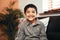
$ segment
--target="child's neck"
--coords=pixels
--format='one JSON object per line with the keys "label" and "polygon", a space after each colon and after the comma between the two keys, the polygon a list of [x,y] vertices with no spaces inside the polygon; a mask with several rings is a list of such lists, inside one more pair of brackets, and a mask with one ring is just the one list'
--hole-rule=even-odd
{"label": "child's neck", "polygon": [[33,26],[36,22],[36,20],[33,20],[32,22]]}
{"label": "child's neck", "polygon": [[36,19],[35,19],[31,21],[27,20],[30,22],[34,25],[36,23]]}

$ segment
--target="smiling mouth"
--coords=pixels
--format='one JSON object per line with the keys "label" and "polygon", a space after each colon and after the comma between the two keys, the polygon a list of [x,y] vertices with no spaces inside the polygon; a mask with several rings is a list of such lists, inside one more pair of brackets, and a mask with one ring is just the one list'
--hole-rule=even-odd
{"label": "smiling mouth", "polygon": [[34,17],[36,16],[34,16],[27,16],[31,18]]}

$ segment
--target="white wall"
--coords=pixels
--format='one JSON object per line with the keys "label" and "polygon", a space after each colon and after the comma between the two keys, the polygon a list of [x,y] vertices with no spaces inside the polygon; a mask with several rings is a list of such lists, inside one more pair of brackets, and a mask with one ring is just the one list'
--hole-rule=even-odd
{"label": "white wall", "polygon": [[44,11],[48,11],[49,0],[42,0],[42,9],[43,13]]}
{"label": "white wall", "polygon": [[[48,11],[48,10],[60,8],[60,0],[42,0],[42,6],[43,4],[42,9],[42,11]],[[53,6],[52,7],[52,8],[49,7]],[[51,3],[51,1],[52,1],[52,2]],[[52,5],[51,6],[51,4],[52,4]]]}

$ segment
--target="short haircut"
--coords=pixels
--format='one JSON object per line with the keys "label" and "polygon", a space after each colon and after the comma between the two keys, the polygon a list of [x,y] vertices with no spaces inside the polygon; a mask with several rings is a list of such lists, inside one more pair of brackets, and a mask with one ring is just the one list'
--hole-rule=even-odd
{"label": "short haircut", "polygon": [[36,11],[37,14],[37,7],[36,6],[32,4],[29,4],[25,6],[24,9],[24,13],[26,13],[26,10],[29,8],[34,8]]}

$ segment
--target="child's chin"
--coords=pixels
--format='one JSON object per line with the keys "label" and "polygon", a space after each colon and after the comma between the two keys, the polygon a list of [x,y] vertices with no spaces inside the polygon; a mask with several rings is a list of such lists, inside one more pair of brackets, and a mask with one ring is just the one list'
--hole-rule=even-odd
{"label": "child's chin", "polygon": [[29,21],[33,21],[33,19],[28,19]]}

